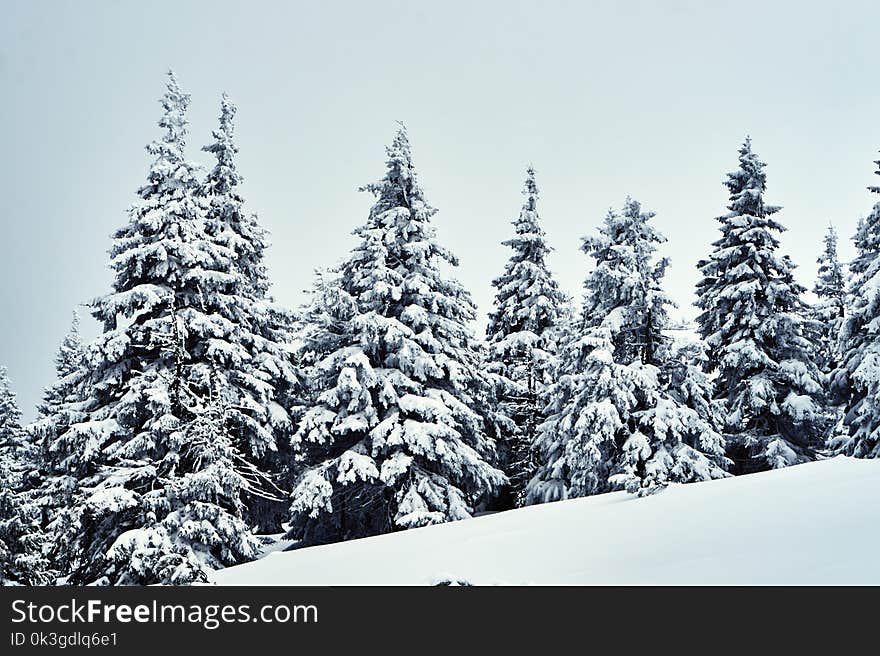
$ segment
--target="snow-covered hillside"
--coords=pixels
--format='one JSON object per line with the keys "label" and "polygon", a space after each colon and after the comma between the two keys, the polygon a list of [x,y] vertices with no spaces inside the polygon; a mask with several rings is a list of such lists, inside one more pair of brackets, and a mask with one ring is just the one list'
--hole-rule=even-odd
{"label": "snow-covered hillside", "polygon": [[430,584],[449,578],[484,584],[880,584],[880,560],[875,556],[880,537],[880,460],[859,460],[840,457],[776,471],[695,484],[672,486],[653,496],[638,499],[621,492],[536,506],[448,524],[292,552],[276,552],[259,561],[214,573],[215,582],[229,585],[335,585]]}

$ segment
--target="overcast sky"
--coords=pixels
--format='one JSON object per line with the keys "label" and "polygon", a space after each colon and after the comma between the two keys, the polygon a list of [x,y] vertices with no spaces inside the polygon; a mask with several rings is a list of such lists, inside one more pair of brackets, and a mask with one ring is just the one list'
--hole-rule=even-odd
{"label": "overcast sky", "polygon": [[[522,203],[521,187],[528,162],[537,168],[543,222],[555,251],[552,264],[564,289],[579,296],[587,259],[578,249],[580,237],[594,230],[609,206],[619,206],[628,193],[657,213],[656,224],[670,239],[663,252],[672,259],[666,284],[686,316],[691,316],[697,262],[717,235],[715,217],[725,210],[724,174],[735,167],[737,148],[748,133],[768,167],[768,201],[782,205],[783,247],[799,265],[800,281],[811,287],[823,231],[830,220],[839,225],[849,257],[849,236],[875,200],[868,192],[880,143],[880,86],[876,72],[880,2],[575,1],[233,2],[64,2],[4,0],[0,30],[0,212],[0,364],[7,364],[26,416],[53,375],[52,357],[75,306],[110,289],[106,255],[112,230],[123,224],[150,162],[143,146],[158,135],[159,104],[169,66],[191,96],[190,157],[207,162],[200,150],[215,125],[220,94],[226,90],[239,107],[237,132],[246,201],[273,235],[269,263],[276,299],[298,304],[315,268],[333,263],[353,245],[349,232],[365,219],[372,200],[356,188],[383,175],[384,151],[399,119],[406,122],[427,199],[441,211],[434,218],[441,240],[462,259],[457,272],[485,313],[492,298],[490,280],[499,273],[509,252],[501,246]],[[88,319],[84,332],[93,336],[98,328]]]}

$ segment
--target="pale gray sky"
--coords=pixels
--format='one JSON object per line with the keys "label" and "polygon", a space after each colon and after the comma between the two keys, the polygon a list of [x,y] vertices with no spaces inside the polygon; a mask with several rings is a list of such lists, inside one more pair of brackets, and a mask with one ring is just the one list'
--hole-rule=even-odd
{"label": "pale gray sky", "polygon": [[149,2],[3,0],[0,27],[0,197],[2,201],[0,256],[0,363],[7,364],[26,416],[53,375],[52,357],[76,304],[108,291],[107,248],[148,168],[144,145],[157,136],[165,70],[171,66],[192,96],[190,156],[207,162],[198,148],[210,139],[224,89],[239,106],[238,137],[245,198],[274,236],[268,262],[278,300],[298,304],[315,268],[335,262],[352,244],[349,232],[366,218],[371,199],[355,190],[383,174],[384,151],[398,119],[407,122],[416,160],[442,241],[462,258],[458,272],[485,313],[492,298],[490,280],[499,273],[509,252],[501,246],[519,209],[525,166],[534,163],[542,193],[540,211],[555,252],[552,264],[565,290],[578,295],[588,260],[578,251],[579,237],[593,230],[610,205],[619,206],[628,192],[658,213],[656,224],[668,237],[668,289],[691,317],[696,263],[717,235],[714,218],[725,209],[724,174],[736,165],[736,150],[748,132],[769,169],[768,201],[785,206],[778,218],[789,228],[782,245],[798,264],[801,282],[811,286],[822,233],[832,219],[846,240],[874,201],[864,187],[877,181],[872,163],[880,146],[880,87],[877,83],[877,33],[880,5],[876,0],[835,2],[757,1],[533,1]]}

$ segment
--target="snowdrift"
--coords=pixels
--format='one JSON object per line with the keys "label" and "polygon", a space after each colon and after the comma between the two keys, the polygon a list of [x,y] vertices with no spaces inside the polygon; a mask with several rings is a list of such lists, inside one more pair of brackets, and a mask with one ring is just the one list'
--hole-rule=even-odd
{"label": "snowdrift", "polygon": [[837,458],[759,474],[688,485],[675,485],[647,499],[616,493],[537,506],[431,527],[290,552],[275,552],[258,561],[216,572],[213,581],[225,585],[428,585],[449,579],[487,584],[880,584],[880,502],[880,461]]}

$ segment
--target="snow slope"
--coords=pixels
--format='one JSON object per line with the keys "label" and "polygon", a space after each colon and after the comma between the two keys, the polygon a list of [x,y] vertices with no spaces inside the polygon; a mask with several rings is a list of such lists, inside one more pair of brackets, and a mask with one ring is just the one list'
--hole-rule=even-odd
{"label": "snow slope", "polygon": [[213,579],[220,585],[337,585],[430,584],[448,577],[481,584],[880,584],[880,502],[880,461],[837,458],[749,476],[671,487],[647,499],[616,493],[537,506],[442,525],[291,552],[274,552],[259,561],[216,572]]}

